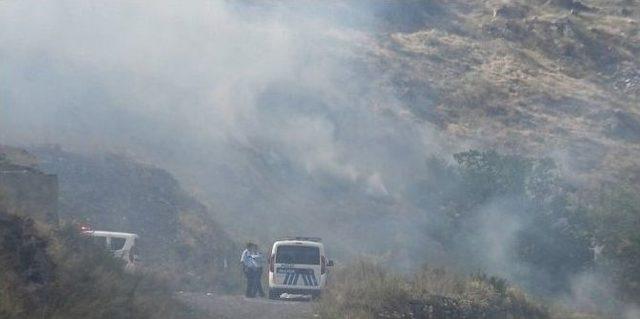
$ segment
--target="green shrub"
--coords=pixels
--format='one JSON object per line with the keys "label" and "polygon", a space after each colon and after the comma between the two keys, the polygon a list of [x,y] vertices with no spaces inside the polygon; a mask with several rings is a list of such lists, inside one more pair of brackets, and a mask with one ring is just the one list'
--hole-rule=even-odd
{"label": "green shrub", "polygon": [[593,225],[593,235],[598,244],[602,245],[602,250],[597,265],[603,271],[612,273],[616,286],[620,288],[622,299],[629,302],[640,303],[640,235],[638,231],[640,227],[640,197],[633,188],[625,185],[618,185],[606,189],[602,191],[597,205],[590,212],[590,220]]}
{"label": "green shrub", "polygon": [[[635,187],[622,184],[603,185],[601,190],[577,190],[564,183],[552,160],[528,158],[516,155],[506,155],[493,151],[472,150],[454,155],[455,163],[449,164],[442,160],[432,159],[428,162],[429,178],[417,184],[414,202],[423,209],[430,220],[424,231],[443,245],[449,254],[463,260],[468,270],[492,268],[483,265],[487,243],[475,240],[488,232],[499,235],[501,222],[512,218],[519,223],[506,246],[504,258],[498,262],[513,280],[535,294],[543,296],[565,295],[572,293],[574,276],[587,272],[610,279],[609,299],[597,297],[592,302],[608,309],[620,308],[620,301],[640,304],[640,236],[637,231],[640,227],[640,200]],[[476,280],[484,282],[503,295],[508,289],[500,279],[476,277]],[[500,218],[487,225],[491,215],[497,211]],[[601,248],[599,255],[593,253]],[[614,296],[615,290],[620,296]]]}
{"label": "green shrub", "polygon": [[[481,239],[488,232],[510,231],[500,224],[506,219],[518,224],[514,233],[508,235],[512,243],[504,248],[504,260],[491,261],[504,264],[519,283],[538,293],[555,293],[569,291],[571,277],[592,265],[591,230],[584,208],[574,202],[570,188],[561,181],[553,161],[549,159],[536,159],[513,155],[507,155],[492,151],[470,151],[454,154],[455,165],[446,165],[436,160],[429,161],[432,180],[419,185],[421,192],[427,194],[420,200],[430,221],[425,231],[443,244],[449,252],[464,259],[470,270],[487,268],[484,254],[477,253],[488,249]],[[518,267],[527,271],[517,272]]]}

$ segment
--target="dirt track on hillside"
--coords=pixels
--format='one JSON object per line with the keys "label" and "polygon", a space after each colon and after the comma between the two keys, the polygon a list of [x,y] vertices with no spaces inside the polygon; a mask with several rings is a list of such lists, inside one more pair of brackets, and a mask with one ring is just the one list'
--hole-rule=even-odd
{"label": "dirt track on hillside", "polygon": [[179,293],[177,297],[195,309],[205,312],[212,318],[237,319],[296,319],[317,318],[313,312],[313,302],[303,301],[290,301],[280,300],[276,301],[263,298],[247,298],[243,296],[233,295],[226,295],[215,293]]}

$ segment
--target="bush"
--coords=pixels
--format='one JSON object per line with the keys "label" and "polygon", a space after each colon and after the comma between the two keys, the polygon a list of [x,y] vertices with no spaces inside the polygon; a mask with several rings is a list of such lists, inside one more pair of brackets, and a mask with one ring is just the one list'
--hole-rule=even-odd
{"label": "bush", "polygon": [[593,225],[593,237],[602,250],[601,254],[597,256],[597,265],[601,271],[612,273],[616,285],[620,290],[623,299],[628,302],[640,303],[640,235],[638,231],[640,227],[640,198],[632,187],[621,185],[617,185],[602,191],[597,205],[590,212],[590,219]]}
{"label": "bush", "polygon": [[[428,160],[429,178],[419,182],[413,191],[415,204],[423,209],[429,221],[424,231],[440,243],[449,256],[467,271],[486,269],[507,277],[533,293],[552,299],[560,295],[570,295],[576,292],[575,283],[577,277],[583,274],[595,274],[606,279],[608,296],[595,297],[592,301],[600,313],[611,309],[614,316],[624,303],[640,304],[640,234],[640,198],[637,194],[637,188],[620,183],[605,185],[599,190],[574,189],[563,182],[552,160],[500,154],[494,151],[471,151],[454,154],[454,163],[433,159]],[[475,278],[489,283],[497,291],[505,292],[501,280]],[[497,256],[491,254],[496,247],[501,250]],[[516,227],[503,226],[513,220]],[[565,317],[580,317],[576,313]]]}
{"label": "bush", "polygon": [[[470,151],[454,154],[455,165],[446,165],[442,161],[432,160],[428,162],[432,179],[419,185],[420,192],[426,194],[418,202],[424,209],[430,222],[425,231],[440,242],[450,254],[464,259],[469,271],[477,269],[489,269],[493,271],[501,271],[527,288],[541,294],[564,292],[569,290],[571,277],[592,265],[590,226],[584,209],[574,203],[570,187],[563,184],[556,171],[555,164],[551,159],[536,159],[513,155],[506,155],[491,151]],[[488,255],[490,249],[499,249],[499,259]],[[501,238],[499,248],[490,238]]]}
{"label": "bush", "polygon": [[67,226],[54,230],[45,229],[31,220],[0,213],[0,317],[19,318],[188,318],[194,315],[184,306],[173,299],[171,293],[162,282],[147,274],[131,274],[125,273],[120,261],[114,258],[106,251],[78,233],[73,227]]}
{"label": "bush", "polygon": [[368,262],[360,261],[342,269],[333,274],[331,279],[330,288],[323,297],[319,305],[319,312],[322,318],[368,318],[381,313],[397,311],[403,313],[408,310],[410,295],[410,286],[400,277],[390,273],[381,266]]}

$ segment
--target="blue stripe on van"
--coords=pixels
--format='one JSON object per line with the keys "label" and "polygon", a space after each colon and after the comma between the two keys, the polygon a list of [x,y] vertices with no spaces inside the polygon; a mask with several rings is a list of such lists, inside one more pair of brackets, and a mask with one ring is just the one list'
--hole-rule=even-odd
{"label": "blue stripe on van", "polygon": [[318,280],[313,269],[286,268],[278,268],[276,272],[279,274],[286,274],[283,283],[285,285],[297,285],[301,276],[302,276],[303,280],[303,284],[306,286],[318,286]]}

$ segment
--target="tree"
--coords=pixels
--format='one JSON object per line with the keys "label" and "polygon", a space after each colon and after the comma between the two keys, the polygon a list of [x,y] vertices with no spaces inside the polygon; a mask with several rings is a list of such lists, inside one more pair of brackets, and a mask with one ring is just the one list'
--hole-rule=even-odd
{"label": "tree", "polygon": [[598,266],[613,274],[615,283],[620,289],[624,298],[634,302],[640,302],[640,234],[638,230],[640,226],[640,197],[629,185],[618,185],[602,191],[597,205],[591,211],[590,218],[594,232],[594,238],[602,248],[601,255],[598,259]]}
{"label": "tree", "polygon": [[[504,155],[494,151],[471,150],[453,155],[458,166],[451,167],[457,177],[458,188],[448,188],[452,193],[438,197],[449,201],[454,198],[455,205],[450,205],[446,215],[452,220],[446,224],[450,235],[448,243],[452,249],[468,249],[470,255],[479,250],[474,240],[478,238],[478,233],[487,231],[487,225],[483,228],[478,226],[498,210],[505,219],[510,218],[520,223],[514,241],[508,254],[512,262],[522,265],[526,272],[516,275],[523,280],[531,283],[530,287],[540,291],[557,291],[568,288],[568,281],[571,276],[589,267],[593,259],[590,249],[590,234],[583,210],[571,204],[569,188],[562,184],[557,172],[555,163],[550,159],[535,159],[514,155]],[[498,224],[495,228],[490,225],[491,231],[501,230]]]}

